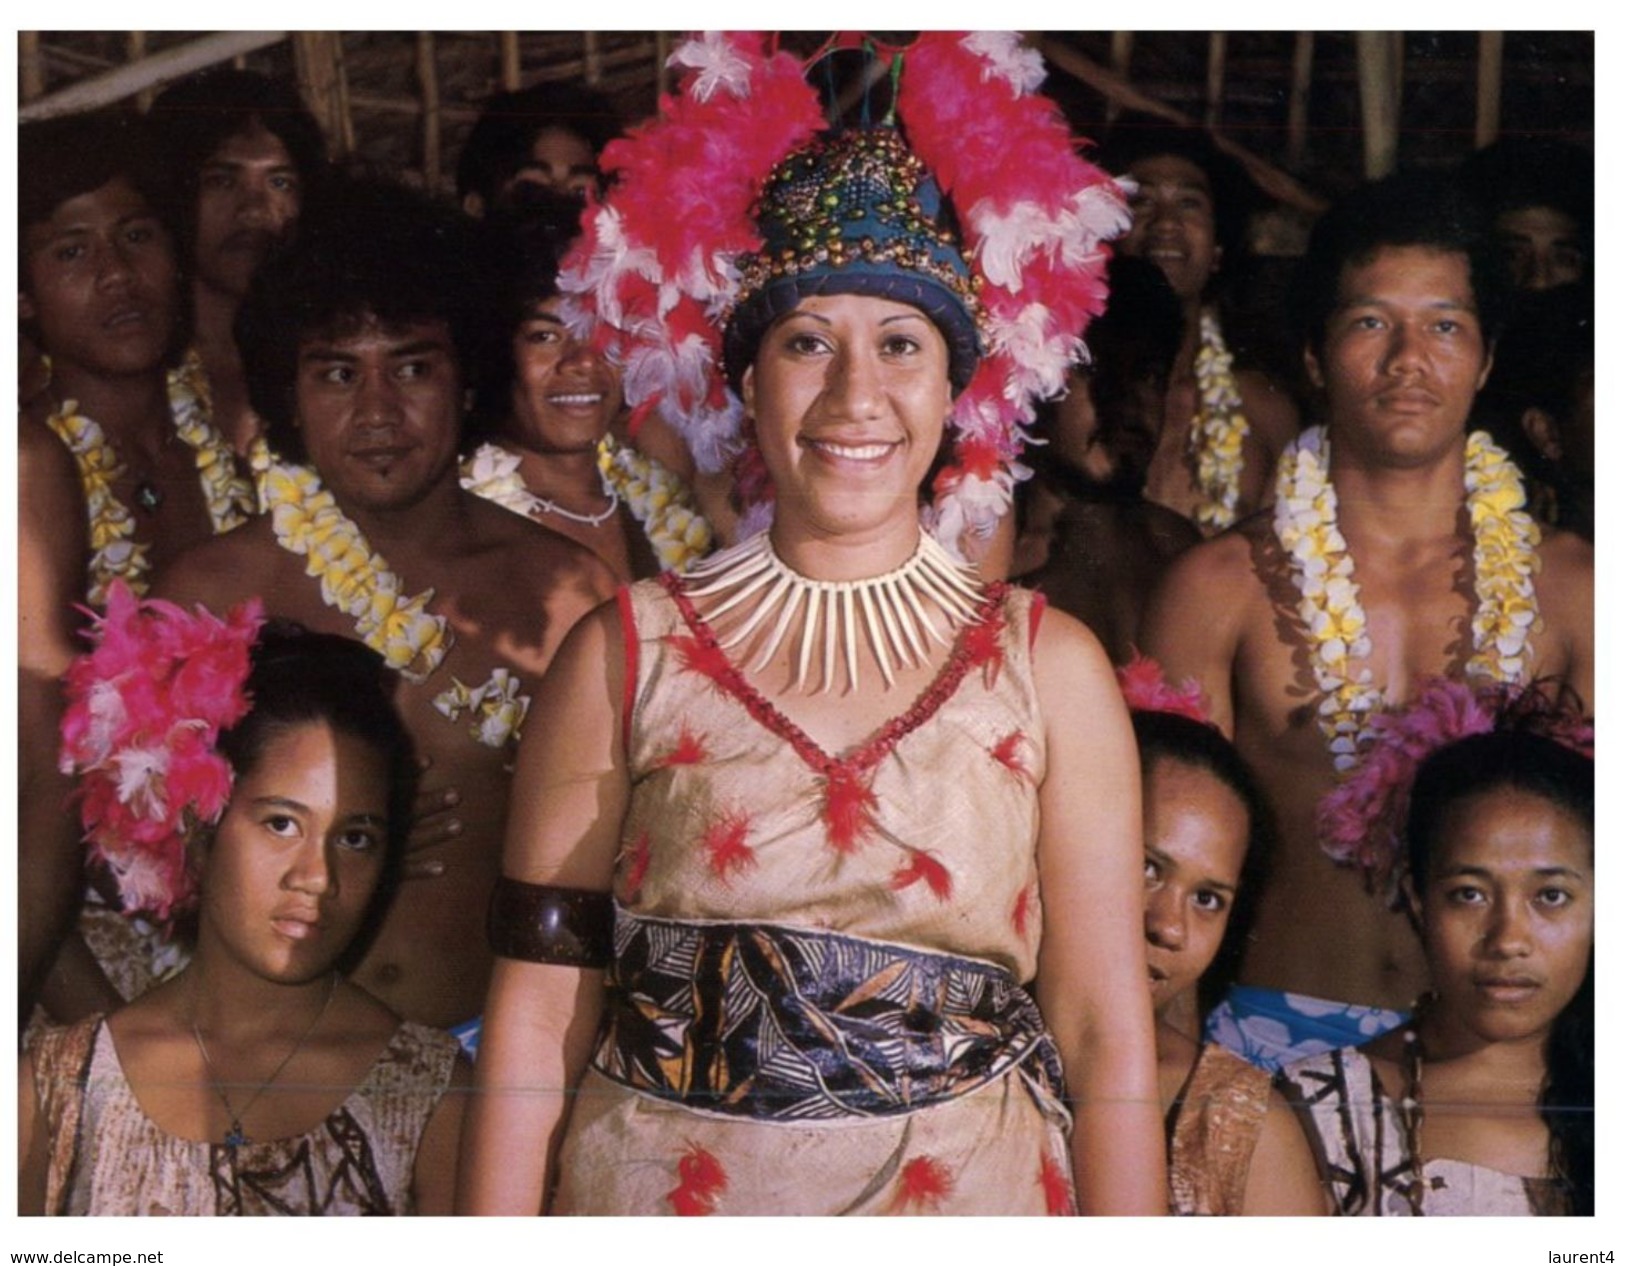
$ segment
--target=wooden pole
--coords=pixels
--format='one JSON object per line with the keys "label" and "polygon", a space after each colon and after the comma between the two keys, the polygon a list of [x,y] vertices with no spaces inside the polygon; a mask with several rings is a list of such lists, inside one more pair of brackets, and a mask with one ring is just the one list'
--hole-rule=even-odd
{"label": "wooden pole", "polygon": [[355,140],[342,61],[342,44],[337,33],[317,32],[298,32],[293,37],[296,73],[301,92],[312,113],[321,125],[331,147],[341,159],[354,151]]}
{"label": "wooden pole", "polygon": [[1498,136],[1501,105],[1504,35],[1500,32],[1480,32],[1477,77],[1477,106],[1475,130],[1475,147],[1481,148],[1494,142]]}
{"label": "wooden pole", "polygon": [[20,95],[25,103],[39,98],[45,91],[44,63],[40,47],[40,34],[36,31],[21,31],[19,35],[19,79]]}
{"label": "wooden pole", "polygon": [[1396,49],[1395,32],[1356,32],[1356,40],[1365,178],[1369,180],[1379,179],[1393,171],[1397,163],[1400,92],[1398,51],[1402,51],[1402,44]]}
{"label": "wooden pole", "polygon": [[[1129,80],[1134,40],[1134,31],[1114,31],[1111,36],[1110,53],[1110,63],[1112,71],[1122,77],[1125,81]],[[1109,98],[1107,102],[1106,119],[1108,124],[1113,123],[1121,111],[1117,101]]]}
{"label": "wooden pole", "polygon": [[[141,31],[131,31],[126,34],[127,61],[131,64],[139,63],[145,58],[147,51],[147,34]],[[148,88],[137,94],[136,101],[138,110],[145,112],[150,108],[154,95],[152,89]]]}
{"label": "wooden pole", "polygon": [[1217,127],[1221,116],[1224,92],[1227,35],[1223,32],[1212,32],[1209,37],[1206,83],[1206,96],[1205,125],[1211,129]]}
{"label": "wooden pole", "polygon": [[588,31],[583,33],[583,52],[585,64],[585,81],[590,86],[595,86],[600,82],[602,75],[602,66],[599,42],[597,32]]}
{"label": "wooden pole", "polygon": [[[1145,112],[1184,127],[1198,127],[1194,119],[1139,91],[1111,71],[1067,45],[1028,32],[1027,42],[1037,49],[1050,65],[1071,75],[1125,108]],[[1324,211],[1329,203],[1283,171],[1222,135],[1213,135],[1215,145],[1241,162],[1260,189],[1276,200],[1315,215]]]}
{"label": "wooden pole", "polygon": [[279,42],[287,37],[287,32],[230,32],[206,36],[74,84],[48,96],[41,96],[18,111],[20,122],[92,110],[122,101],[161,84]]}
{"label": "wooden pole", "polygon": [[416,38],[416,70],[423,101],[423,164],[425,188],[432,191],[440,185],[441,143],[440,97],[436,64],[434,35],[428,32],[418,32]]}
{"label": "wooden pole", "polygon": [[503,32],[500,34],[501,80],[502,88],[507,91],[516,91],[521,85],[521,69],[519,36],[517,32]]}
{"label": "wooden pole", "polygon": [[1314,45],[1314,32],[1299,32],[1295,36],[1289,95],[1287,152],[1289,165],[1301,168],[1307,151],[1308,126],[1308,103],[1312,80],[1312,68]]}

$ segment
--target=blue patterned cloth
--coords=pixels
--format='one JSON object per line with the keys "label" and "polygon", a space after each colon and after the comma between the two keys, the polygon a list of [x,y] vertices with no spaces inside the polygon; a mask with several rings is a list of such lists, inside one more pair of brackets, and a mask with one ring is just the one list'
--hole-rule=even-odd
{"label": "blue patterned cloth", "polygon": [[1206,1039],[1219,1043],[1256,1065],[1274,1073],[1287,1063],[1344,1047],[1360,1046],[1405,1023],[1408,1014],[1382,1008],[1330,1001],[1272,989],[1235,985],[1207,1018]]}
{"label": "blue patterned cloth", "polygon": [[476,1059],[483,1026],[483,1016],[481,1015],[447,1030],[460,1044],[470,1060]]}

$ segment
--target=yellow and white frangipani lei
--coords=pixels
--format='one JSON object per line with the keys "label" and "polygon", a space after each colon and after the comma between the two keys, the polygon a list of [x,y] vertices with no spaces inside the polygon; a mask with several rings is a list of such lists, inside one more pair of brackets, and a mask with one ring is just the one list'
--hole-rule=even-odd
{"label": "yellow and white frangipani lei", "polygon": [[711,526],[695,507],[690,490],[676,474],[630,445],[620,444],[607,435],[598,447],[598,465],[605,489],[618,494],[641,524],[663,570],[683,572],[710,552],[714,540]]}
{"label": "yellow and white frangipani lei", "polygon": [[[148,592],[148,544],[135,541],[135,516],[113,493],[113,483],[125,472],[100,426],[78,411],[77,401],[68,398],[46,419],[49,426],[67,445],[75,459],[87,507],[91,552],[87,598],[92,606],[104,606],[111,581],[122,578],[138,597]],[[252,488],[236,472],[232,451],[210,421],[207,394],[200,363],[190,356],[182,366],[169,372],[167,383],[169,404],[177,435],[192,449],[213,531],[218,534],[242,524],[255,509]]]}
{"label": "yellow and white frangipani lei", "polygon": [[[1337,497],[1329,475],[1329,441],[1324,427],[1310,428],[1282,454],[1277,470],[1274,528],[1289,561],[1292,578],[1299,594],[1298,614],[1310,637],[1314,678],[1324,694],[1316,718],[1328,741],[1335,769],[1341,775],[1356,764],[1369,739],[1369,722],[1382,705],[1382,693],[1372,683],[1370,668],[1352,666],[1371,654],[1366,621],[1346,542],[1337,527]],[[1527,680],[1532,653],[1528,637],[1540,627],[1533,582],[1540,532],[1532,517],[1522,510],[1525,496],[1517,468],[1484,432],[1475,432],[1466,439],[1466,500],[1474,541],[1474,586],[1477,603],[1472,619],[1473,649],[1465,670],[1469,677],[1510,683]]]}
{"label": "yellow and white frangipani lei", "polygon": [[371,548],[357,526],[339,509],[331,493],[324,489],[313,469],[285,462],[273,462],[261,482],[276,540],[286,550],[307,558],[306,574],[319,579],[323,602],[355,618],[357,635],[409,681],[422,682],[437,668],[454,641],[445,619],[426,610],[434,589],[406,598],[400,579]]}
{"label": "yellow and white frangipani lei", "polygon": [[1237,522],[1244,442],[1251,428],[1242,410],[1242,400],[1232,369],[1232,360],[1215,314],[1205,310],[1200,317],[1200,340],[1194,366],[1198,392],[1198,408],[1192,419],[1188,447],[1195,460],[1199,499],[1193,515],[1198,526],[1211,535]]}
{"label": "yellow and white frangipani lei", "polygon": [[[658,462],[606,435],[597,448],[597,461],[604,493],[623,500],[641,525],[663,570],[684,571],[695,561],[709,553],[713,538],[711,527],[693,505],[691,493],[681,479]],[[521,456],[496,444],[483,444],[462,464],[460,480],[462,488],[522,515],[538,519],[541,501],[526,487],[519,473]]]}
{"label": "yellow and white frangipani lei", "polygon": [[519,693],[519,679],[507,669],[498,667],[484,685],[471,688],[455,678],[451,687],[437,695],[433,701],[435,708],[453,722],[466,710],[472,713],[469,732],[478,742],[491,747],[501,747],[511,739],[517,740],[530,703],[530,697]]}

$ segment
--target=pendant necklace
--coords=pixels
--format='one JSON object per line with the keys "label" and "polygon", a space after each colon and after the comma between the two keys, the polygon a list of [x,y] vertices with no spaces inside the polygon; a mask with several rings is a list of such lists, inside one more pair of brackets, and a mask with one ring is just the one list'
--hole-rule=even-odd
{"label": "pendant necklace", "polygon": [[550,513],[571,521],[595,528],[607,521],[619,509],[620,501],[619,493],[612,489],[608,491],[609,501],[605,509],[595,515],[582,514],[568,510],[550,499],[530,494],[535,509],[543,513]]}
{"label": "pendant necklace", "polygon": [[211,1086],[226,1111],[230,1124],[222,1140],[224,1146],[233,1153],[239,1148],[253,1143],[242,1127],[242,1120],[287,1067],[312,1035],[324,1016],[335,994],[339,975],[335,971],[330,979],[329,988],[322,1004],[308,1026],[269,1076],[261,1083],[239,1111],[231,1102],[199,1029],[196,1018],[195,995],[191,1025],[191,1030],[208,1072]]}

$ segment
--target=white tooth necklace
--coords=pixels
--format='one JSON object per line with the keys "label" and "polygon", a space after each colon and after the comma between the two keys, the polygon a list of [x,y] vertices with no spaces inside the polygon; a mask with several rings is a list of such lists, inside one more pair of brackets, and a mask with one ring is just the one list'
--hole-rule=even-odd
{"label": "white tooth necklace", "polygon": [[837,659],[843,659],[848,690],[859,689],[858,624],[861,617],[868,644],[888,687],[895,683],[894,666],[916,668],[927,662],[926,637],[946,647],[959,629],[973,622],[986,593],[975,571],[954,561],[928,533],[922,532],[914,554],[899,567],[882,575],[851,581],[817,581],[793,571],[773,550],[767,531],[695,565],[684,578],[683,591],[688,598],[720,597],[704,614],[708,623],[750,601],[737,626],[717,638],[723,651],[743,644],[759,627],[768,629],[756,655],[753,671],[765,669],[795,627],[796,665],[794,688],[807,693],[813,650],[822,624],[821,693],[834,686]]}

